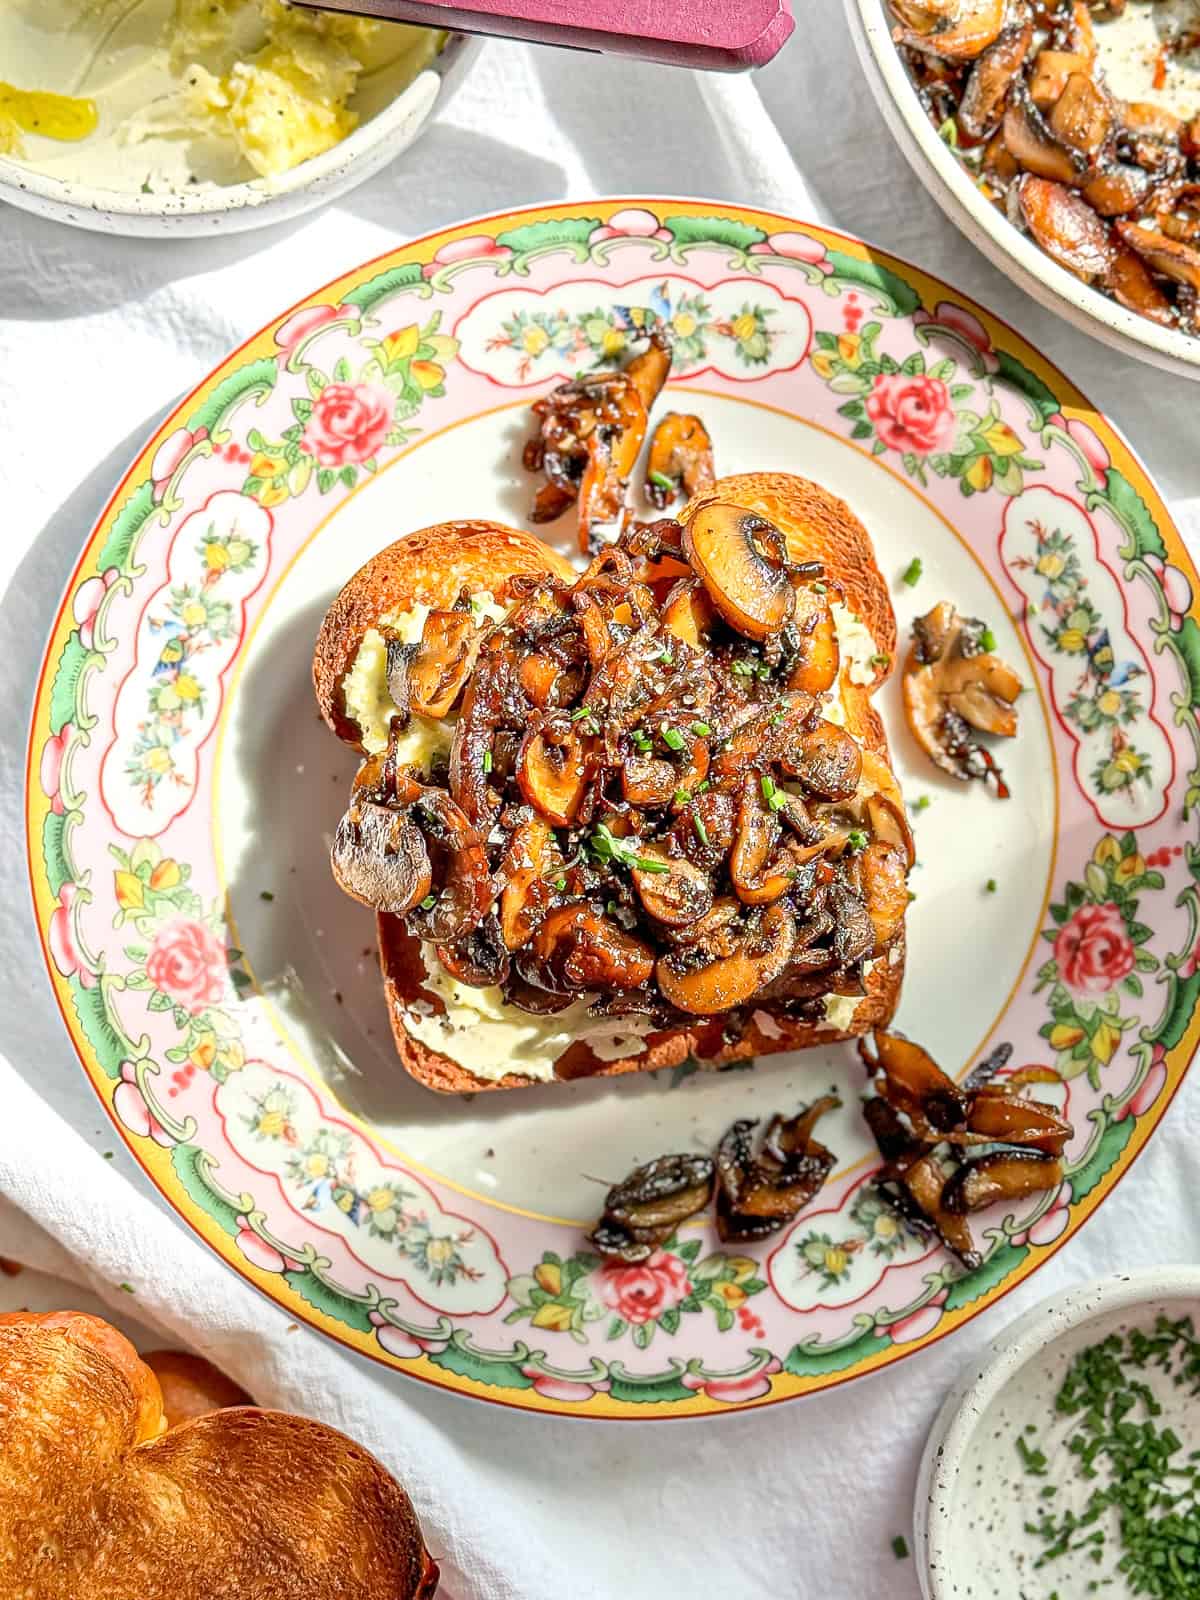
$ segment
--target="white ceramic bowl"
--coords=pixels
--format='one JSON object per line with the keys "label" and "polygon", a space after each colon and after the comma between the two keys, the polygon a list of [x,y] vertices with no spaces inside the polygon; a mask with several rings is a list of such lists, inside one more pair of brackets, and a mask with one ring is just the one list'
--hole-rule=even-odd
{"label": "white ceramic bowl", "polygon": [[297,216],[345,193],[365,181],[411,145],[436,111],[442,109],[481,47],[481,39],[452,34],[437,57],[399,93],[337,145],[278,177],[168,194],[148,194],[107,189],[51,176],[0,155],[0,199],[51,219],[100,232],[148,237],[195,236],[221,231],[244,231]]}
{"label": "white ceramic bowl", "polygon": [[[1053,1427],[1053,1399],[1072,1360],[1083,1348],[1131,1327],[1152,1328],[1160,1311],[1175,1319],[1189,1314],[1200,1329],[1200,1268],[1166,1267],[1092,1281],[1044,1301],[1000,1333],[972,1364],[964,1381],[948,1398],[931,1430],[918,1474],[914,1518],[915,1557],[925,1600],[984,1600],[1058,1592],[1062,1600],[1084,1600],[1089,1580],[1103,1575],[1087,1562],[1061,1562],[1035,1573],[1029,1569],[1039,1546],[1023,1529],[1026,1520],[1039,1514],[1041,1486],[1057,1483],[1054,1513],[1082,1507],[1070,1497],[1075,1479],[1054,1477],[1055,1455],[1050,1452],[1050,1476],[1033,1478],[1022,1469],[1015,1441],[1031,1423],[1038,1432],[1029,1442],[1060,1444],[1070,1422]],[[1200,1414],[1186,1386],[1168,1393],[1166,1385],[1155,1385],[1165,1410],[1157,1425],[1174,1427],[1188,1451],[1200,1445]]]}
{"label": "white ceramic bowl", "polygon": [[994,264],[1037,301],[1122,353],[1200,381],[1200,339],[1160,326],[1122,307],[1056,264],[984,197],[929,121],[891,36],[893,22],[886,0],[846,0],[846,8],[855,44],[871,89],[891,130],[916,173],[942,210]]}

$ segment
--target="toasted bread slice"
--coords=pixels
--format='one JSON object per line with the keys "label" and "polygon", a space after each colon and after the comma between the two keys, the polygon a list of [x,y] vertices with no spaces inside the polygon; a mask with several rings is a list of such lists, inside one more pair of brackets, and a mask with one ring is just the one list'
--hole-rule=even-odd
{"label": "toasted bread slice", "polygon": [[[785,474],[751,474],[722,479],[687,506],[683,521],[712,499],[733,502],[768,519],[785,533],[793,560],[820,560],[844,591],[846,604],[870,632],[874,659],[867,670],[860,661],[855,677],[871,676],[868,683],[853,682],[845,662],[838,687],[848,730],[877,758],[898,805],[901,797],[891,774],[885,730],[870,698],[890,673],[896,645],[896,626],[889,596],[866,529],[844,502],[809,480]],[[338,711],[340,677],[351,664],[364,631],[389,610],[403,610],[419,599],[448,605],[464,583],[504,596],[506,572],[544,569],[573,577],[563,561],[530,536],[484,524],[451,524],[426,530],[388,548],[358,573],[328,614],[318,645],[317,690],[327,722],[345,738],[345,719]],[[677,1065],[691,1056],[714,1064],[834,1042],[888,1025],[897,1005],[904,967],[903,935],[890,950],[890,959],[872,966],[849,1028],[803,1022],[769,1006],[760,1007],[737,1039],[726,1038],[723,1018],[698,1018],[691,1024],[648,1033],[636,1053],[604,1060],[580,1038],[565,1048],[553,1066],[556,1080],[616,1075]],[[398,919],[382,913],[378,918],[379,951],[388,1011],[398,1054],[410,1074],[442,1093],[526,1087],[537,1079],[517,1072],[486,1080],[413,1034],[417,1019],[445,1008],[426,986],[428,976],[421,945]]]}
{"label": "toasted bread slice", "polygon": [[253,1404],[252,1397],[205,1359],[188,1352],[172,1350],[157,1350],[144,1353],[142,1359],[156,1377],[161,1391],[163,1414],[169,1427],[216,1410]]}
{"label": "toasted bread slice", "polygon": [[436,1589],[437,1571],[425,1550],[415,1515],[405,1492],[374,1458],[335,1430],[306,1419],[250,1407],[217,1411],[166,1430],[158,1381],[127,1340],[100,1319],[75,1313],[0,1315],[0,1571],[10,1575],[5,1592],[31,1600],[303,1600],[336,1595],[341,1600],[426,1600]]}
{"label": "toasted bread slice", "polygon": [[507,598],[510,577],[523,573],[549,572],[572,581],[575,575],[566,559],[526,532],[488,521],[456,521],[421,529],[387,546],[363,566],[345,585],[325,615],[314,652],[313,679],[318,706],[326,723],[344,742],[360,747],[360,730],[346,712],[342,685],[366,633],[384,617],[423,603],[435,609],[452,607],[465,584],[478,591],[489,591],[501,602]]}

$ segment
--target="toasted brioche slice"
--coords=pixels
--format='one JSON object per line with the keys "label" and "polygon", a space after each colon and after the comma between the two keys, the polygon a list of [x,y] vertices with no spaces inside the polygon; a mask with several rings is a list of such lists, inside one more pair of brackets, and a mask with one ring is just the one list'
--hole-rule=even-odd
{"label": "toasted brioche slice", "polygon": [[31,1600],[303,1600],[336,1595],[341,1600],[426,1600],[436,1589],[437,1570],[425,1550],[415,1515],[405,1492],[370,1454],[322,1423],[250,1407],[213,1412],[166,1431],[158,1382],[127,1340],[100,1319],[75,1313],[0,1315],[0,1571],[10,1575],[4,1591]]}
{"label": "toasted brioche slice", "polygon": [[157,1350],[144,1353],[142,1359],[157,1379],[162,1394],[162,1409],[168,1428],[216,1410],[253,1404],[252,1397],[205,1359],[188,1352],[172,1350]]}
{"label": "toasted brioche slice", "polygon": [[[896,624],[889,597],[866,529],[844,502],[809,480],[785,474],[753,474],[724,478],[686,507],[683,521],[709,500],[732,502],[767,518],[785,533],[793,560],[823,560],[829,575],[843,587],[846,605],[866,625],[874,645],[874,661],[867,670],[860,662],[855,676],[871,675],[868,684],[853,682],[845,662],[838,684],[848,730],[877,757],[884,787],[902,804],[891,770],[884,728],[870,697],[889,674],[896,644]],[[865,1033],[890,1021],[898,1001],[904,966],[904,939],[900,935],[885,960],[871,967],[849,1029],[801,1021],[767,1005],[755,1011],[737,1039],[727,1039],[721,1016],[646,1034],[637,1053],[604,1060],[582,1039],[574,1040],[555,1061],[554,1078],[561,1080],[652,1070],[677,1065],[692,1055],[714,1064],[823,1044]],[[388,607],[402,607],[429,593],[446,603],[464,582],[503,593],[503,566],[510,550],[535,563],[540,549],[545,566],[560,573],[566,564],[529,536],[512,534],[502,547],[483,531],[487,525],[469,524],[480,532],[470,547],[472,566],[456,535],[454,573],[436,590],[425,551],[440,544],[441,530],[432,529],[390,547],[350,583],[362,592],[340,615],[353,616],[359,634]],[[407,1070],[428,1087],[447,1093],[524,1087],[539,1080],[517,1072],[486,1080],[413,1034],[417,1019],[445,1009],[442,1001],[425,986],[428,973],[420,943],[397,917],[378,915],[379,952],[389,1016],[398,1053]],[[343,641],[326,647],[328,659],[349,664],[354,652]],[[386,585],[367,577],[379,562],[387,575]],[[372,614],[368,601],[376,587],[384,600]]]}
{"label": "toasted brioche slice", "polygon": [[435,609],[451,607],[465,584],[478,591],[490,591],[499,602],[507,599],[509,580],[516,574],[549,572],[572,581],[575,575],[566,559],[526,532],[488,521],[456,521],[428,527],[390,544],[371,559],[347,582],[325,615],[314,652],[313,679],[318,706],[326,723],[343,741],[359,747],[359,728],[347,715],[341,686],[368,629],[390,614],[408,611],[421,602]]}

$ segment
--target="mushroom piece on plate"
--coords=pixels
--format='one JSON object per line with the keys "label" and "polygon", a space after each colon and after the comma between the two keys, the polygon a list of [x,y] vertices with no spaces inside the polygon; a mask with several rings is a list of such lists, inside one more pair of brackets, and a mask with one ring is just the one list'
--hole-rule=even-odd
{"label": "mushroom piece on plate", "polygon": [[913,623],[913,643],[904,668],[903,689],[907,720],[917,742],[938,768],[963,781],[973,778],[992,779],[997,797],[1008,798],[1008,790],[989,751],[972,737],[972,729],[999,737],[1015,737],[1018,725],[1016,702],[1023,686],[1015,671],[995,655],[991,631],[980,620],[961,617],[950,602],[941,602]]}

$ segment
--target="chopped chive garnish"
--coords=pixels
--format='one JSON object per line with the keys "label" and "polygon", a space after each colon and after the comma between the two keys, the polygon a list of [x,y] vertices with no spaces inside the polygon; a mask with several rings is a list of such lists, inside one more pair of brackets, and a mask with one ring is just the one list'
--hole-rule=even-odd
{"label": "chopped chive garnish", "polygon": [[681,806],[687,804],[690,798],[687,790],[681,787],[676,789],[673,796],[673,802],[677,805]]}
{"label": "chopped chive garnish", "polygon": [[707,847],[710,842],[706,827],[702,818],[697,813],[693,818],[693,822],[694,830],[699,841],[702,845]]}
{"label": "chopped chive garnish", "polygon": [[763,798],[773,812],[780,810],[786,803],[787,795],[778,791],[772,778],[765,774],[760,777],[760,785]]}
{"label": "chopped chive garnish", "polygon": [[894,1556],[899,1560],[906,1559],[910,1554],[907,1542],[903,1535],[899,1535],[894,1536],[891,1542],[891,1546]]}
{"label": "chopped chive garnish", "polygon": [[708,791],[711,786],[711,780],[706,778],[696,785],[694,793],[698,795],[702,794]]}
{"label": "chopped chive garnish", "polygon": [[814,593],[822,595],[827,594],[827,585],[822,582],[814,582],[811,587]]}
{"label": "chopped chive garnish", "polygon": [[771,669],[765,662],[757,666],[756,671],[758,678],[764,681],[770,677]]}
{"label": "chopped chive garnish", "polygon": [[691,730],[694,735],[701,738],[706,738],[710,736],[712,732],[712,728],[707,722],[701,721],[696,721],[691,724]]}
{"label": "chopped chive garnish", "polygon": [[571,714],[571,721],[578,721],[592,716],[592,712],[590,706],[584,705],[574,710]]}
{"label": "chopped chive garnish", "polygon": [[651,873],[668,873],[671,867],[665,862],[639,855],[638,850],[640,840],[615,837],[606,824],[600,823],[588,842],[595,858],[601,863],[639,869]]}
{"label": "chopped chive garnish", "polygon": [[261,890],[259,896],[260,900],[266,902],[270,902],[274,901],[275,897],[274,893],[268,890]]}
{"label": "chopped chive garnish", "polygon": [[1017,1450],[1026,1472],[1035,1476],[1044,1476],[1047,1468],[1047,1459],[1044,1453],[1036,1447],[1031,1448],[1023,1436],[1019,1435],[1016,1441]]}
{"label": "chopped chive garnish", "polygon": [[913,557],[902,576],[902,580],[907,586],[915,587],[922,575],[923,565],[920,557]]}
{"label": "chopped chive garnish", "polygon": [[685,740],[678,730],[665,725],[662,730],[663,740],[672,751],[681,751],[685,746]]}
{"label": "chopped chive garnish", "polygon": [[922,794],[914,803],[912,809],[916,814],[928,809],[931,803],[929,796]]}
{"label": "chopped chive garnish", "polygon": [[656,659],[667,664],[671,663],[673,659],[673,655],[670,646],[665,646],[660,652]]}
{"label": "chopped chive garnish", "polygon": [[872,655],[869,661],[870,665],[877,668],[883,668],[889,666],[891,662],[891,656],[887,653],[880,652]]}
{"label": "chopped chive garnish", "polygon": [[677,485],[674,480],[662,473],[655,471],[650,471],[648,477],[650,482],[665,492],[672,493],[677,493]]}
{"label": "chopped chive garnish", "polygon": [[997,892],[997,880],[994,878],[989,878],[985,885],[985,892],[991,894]]}
{"label": "chopped chive garnish", "polygon": [[770,726],[780,726],[786,721],[787,712],[779,712],[770,719]]}
{"label": "chopped chive garnish", "polygon": [[864,830],[854,829],[849,832],[847,839],[847,850],[856,853],[865,850],[868,843],[868,835]]}
{"label": "chopped chive garnish", "polygon": [[733,662],[731,666],[731,671],[735,674],[741,676],[752,676],[755,671],[755,663],[745,660],[740,659]]}
{"label": "chopped chive garnish", "polygon": [[990,627],[985,627],[980,636],[980,642],[982,649],[985,653],[990,653],[995,651],[997,647],[997,643],[995,635],[993,631]]}
{"label": "chopped chive garnish", "polygon": [[554,887],[561,892],[565,890],[567,886],[567,880],[565,876],[559,875],[554,880]]}
{"label": "chopped chive garnish", "polygon": [[436,893],[429,893],[420,903],[420,908],[424,910],[430,910],[436,903],[438,898]]}
{"label": "chopped chive garnish", "polygon": [[643,729],[633,729],[630,736],[637,749],[643,753],[649,752],[652,747],[652,741]]}
{"label": "chopped chive garnish", "polygon": [[493,753],[489,750],[484,753],[482,765],[484,774],[490,773],[493,768]]}

